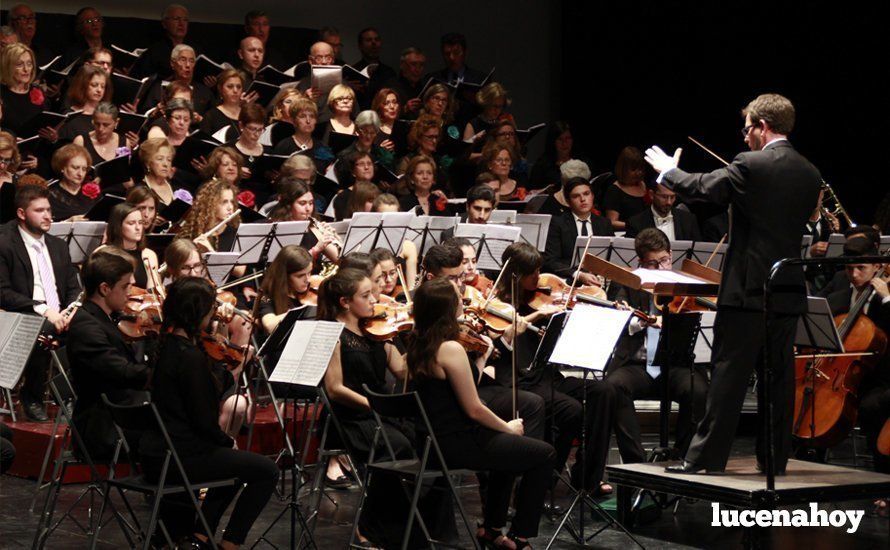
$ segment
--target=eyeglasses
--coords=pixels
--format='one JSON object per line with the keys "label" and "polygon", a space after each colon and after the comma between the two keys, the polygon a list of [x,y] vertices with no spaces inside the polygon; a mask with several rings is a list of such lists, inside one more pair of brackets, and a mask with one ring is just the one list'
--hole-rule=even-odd
{"label": "eyeglasses", "polygon": [[243,129],[248,132],[253,133],[255,134],[260,133],[264,130],[264,126],[245,126]]}
{"label": "eyeglasses", "polygon": [[203,273],[204,269],[204,265],[201,263],[196,264],[191,264],[183,265],[180,271],[183,273]]}
{"label": "eyeglasses", "polygon": [[661,267],[669,270],[672,266],[672,260],[671,256],[666,256],[658,260],[652,260],[645,262],[640,262],[640,266],[646,269],[657,269]]}
{"label": "eyeglasses", "polygon": [[10,20],[15,22],[24,21],[36,21],[36,15],[31,14],[33,15],[25,15],[14,17],[13,16]]}
{"label": "eyeglasses", "polygon": [[433,141],[437,141],[441,138],[440,137],[437,133],[436,135],[425,135],[421,136],[423,139]]}
{"label": "eyeglasses", "polygon": [[27,69],[31,69],[35,68],[33,62],[29,61],[24,61],[26,62],[19,62],[15,64],[15,68],[19,69],[23,68]]}
{"label": "eyeglasses", "polygon": [[445,97],[434,96],[429,99],[429,101],[443,104],[447,103],[448,99],[449,98]]}
{"label": "eyeglasses", "polygon": [[352,97],[341,97],[335,98],[334,102],[348,102],[350,103],[354,101]]}
{"label": "eyeglasses", "polygon": [[165,17],[165,20],[172,21],[178,23],[185,23],[189,22],[189,18],[187,17],[179,16],[176,16],[172,17]]}
{"label": "eyeglasses", "polygon": [[751,130],[752,129],[758,125],[756,124],[752,124],[744,127],[741,131],[743,137],[747,137],[748,134]]}
{"label": "eyeglasses", "polygon": [[359,128],[357,131],[358,134],[366,135],[370,135],[378,133],[378,129],[373,126],[366,126]]}
{"label": "eyeglasses", "polygon": [[508,165],[512,162],[510,158],[497,158],[492,161],[496,164]]}
{"label": "eyeglasses", "polygon": [[14,159],[11,157],[8,158],[0,157],[0,165],[8,165],[12,163]]}
{"label": "eyeglasses", "polygon": [[95,17],[93,18],[87,19],[82,22],[86,24],[100,23],[104,22],[102,17]]}

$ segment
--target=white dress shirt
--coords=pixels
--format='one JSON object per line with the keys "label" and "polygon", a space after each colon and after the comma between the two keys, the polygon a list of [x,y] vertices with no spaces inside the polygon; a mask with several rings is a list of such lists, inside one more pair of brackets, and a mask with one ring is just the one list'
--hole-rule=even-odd
{"label": "white dress shirt", "polygon": [[650,206],[653,216],[656,228],[664,232],[668,239],[672,241],[676,240],[674,229],[674,220],[672,211],[670,211],[666,217],[661,217],[654,208]]}
{"label": "white dress shirt", "polygon": [[39,303],[33,306],[34,311],[39,315],[43,315],[48,308],[45,303],[45,295],[38,265],[37,252],[34,248],[34,243],[40,243],[43,254],[47,265],[52,269],[53,267],[44,236],[37,239],[19,226],[18,229],[22,238],[30,259],[34,283],[32,295],[32,299]]}

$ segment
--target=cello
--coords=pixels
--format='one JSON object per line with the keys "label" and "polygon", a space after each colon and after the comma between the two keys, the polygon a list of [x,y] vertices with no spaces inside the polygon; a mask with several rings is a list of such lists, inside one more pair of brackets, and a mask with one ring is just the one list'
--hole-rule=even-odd
{"label": "cello", "polygon": [[858,410],[858,387],[867,371],[875,366],[887,348],[887,335],[862,312],[874,295],[874,289],[870,287],[860,294],[848,313],[835,316],[835,323],[846,353],[827,357],[815,357],[811,355],[799,355],[795,360],[795,404],[792,434],[810,447],[827,448],[840,443],[855,426]]}

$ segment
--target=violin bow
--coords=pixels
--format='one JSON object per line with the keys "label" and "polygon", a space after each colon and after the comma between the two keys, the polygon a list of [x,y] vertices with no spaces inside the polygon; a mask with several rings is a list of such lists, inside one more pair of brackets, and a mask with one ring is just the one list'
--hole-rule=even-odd
{"label": "violin bow", "polygon": [[[143,258],[143,263],[147,271],[147,275],[152,278],[152,286],[149,290],[152,296],[159,304],[162,302],[162,298],[160,296],[160,292],[157,290],[158,286],[155,280],[152,268],[147,258]],[[163,324],[163,319],[162,306],[158,310],[158,317]]]}
{"label": "violin bow", "polygon": [[411,306],[412,302],[409,290],[407,286],[405,278],[402,269],[401,265],[397,265],[397,271],[399,280],[406,298],[406,305]]}
{"label": "violin bow", "polygon": [[[576,288],[579,277],[581,272],[580,259],[579,261],[579,265],[574,275],[573,280],[571,285],[567,296],[563,305],[563,310],[567,309]],[[584,250],[581,256],[581,261],[585,257],[589,249],[593,235],[588,235]]]}
{"label": "violin bow", "polygon": [[[234,394],[235,398],[234,411],[230,415],[227,423],[226,430],[227,435],[231,432],[239,401],[242,397],[240,391],[241,379],[245,374],[245,369],[248,359],[251,343],[254,337],[256,327],[258,323],[251,320],[248,336],[248,342],[244,351],[240,367],[241,374],[235,378],[235,390]],[[259,309],[263,294],[263,288],[259,287],[254,301],[251,318],[253,320],[257,319]]]}
{"label": "violin bow", "polygon": [[496,279],[488,293],[483,304],[483,310],[484,312],[491,301],[498,286],[502,278],[503,274],[509,263],[512,258],[508,258],[506,262],[502,266],[497,278]]}

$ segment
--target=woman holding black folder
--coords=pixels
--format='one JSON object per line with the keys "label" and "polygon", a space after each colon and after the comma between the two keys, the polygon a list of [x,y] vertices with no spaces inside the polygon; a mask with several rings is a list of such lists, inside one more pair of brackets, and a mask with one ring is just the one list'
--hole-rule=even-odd
{"label": "woman holding black folder", "polygon": [[72,141],[75,137],[90,131],[92,127],[92,117],[99,104],[104,101],[111,101],[112,95],[112,89],[110,75],[100,67],[92,65],[83,65],[74,76],[68,90],[67,97],[71,111],[80,111],[78,113],[71,114],[59,130],[59,139],[68,142]]}
{"label": "woman holding black folder", "polygon": [[228,141],[232,136],[236,136],[239,132],[238,121],[242,106],[245,77],[241,72],[235,69],[225,69],[217,78],[217,90],[220,103],[214,108],[206,110],[200,129],[209,135],[213,135],[223,128],[228,127],[226,132],[227,138],[220,141]]}
{"label": "woman holding black folder", "polygon": [[85,185],[85,181],[90,165],[90,156],[88,151],[80,145],[69,144],[63,146],[55,152],[52,158],[52,168],[59,176],[59,181],[49,187],[50,194],[49,198],[54,221],[77,221],[85,219],[84,216],[97,201],[101,192],[98,185],[92,181]]}

